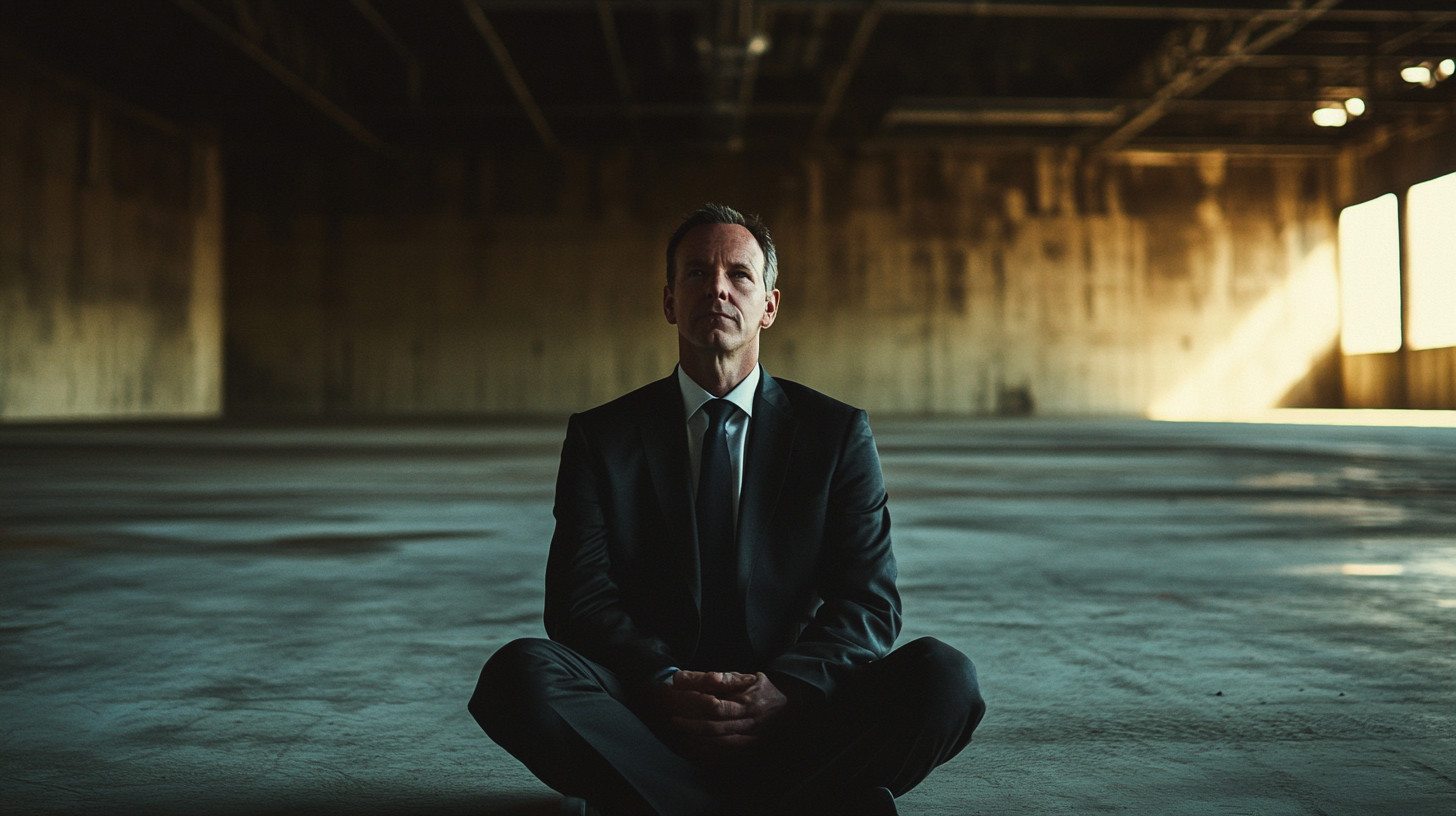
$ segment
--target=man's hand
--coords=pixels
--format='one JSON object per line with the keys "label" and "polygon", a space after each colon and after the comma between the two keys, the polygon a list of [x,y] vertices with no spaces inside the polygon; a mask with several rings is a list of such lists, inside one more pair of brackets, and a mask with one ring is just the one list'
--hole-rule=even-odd
{"label": "man's hand", "polygon": [[749,674],[730,672],[697,672],[681,670],[675,674],[671,683],[658,685],[656,693],[673,729],[690,743],[708,749],[725,750],[750,744],[759,738],[767,726],[787,708],[789,700],[763,673]]}

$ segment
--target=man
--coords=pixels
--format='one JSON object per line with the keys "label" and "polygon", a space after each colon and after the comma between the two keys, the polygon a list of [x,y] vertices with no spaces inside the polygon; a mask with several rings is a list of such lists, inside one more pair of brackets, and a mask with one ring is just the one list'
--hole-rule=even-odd
{"label": "man", "polygon": [[864,412],[764,372],[758,363],[760,335],[779,315],[776,251],[763,223],[724,206],[703,205],[686,219],[669,241],[662,311],[678,332],[679,366],[673,375],[570,419],[556,488],[555,529],[547,565],[545,624],[551,640],[521,639],[503,646],[486,664],[469,708],[488,735],[567,799],[563,806],[578,813],[895,813],[894,800],[967,745],[984,711],[970,660],[941,642],[926,637],[889,652],[902,624],[888,510],[876,448]]}

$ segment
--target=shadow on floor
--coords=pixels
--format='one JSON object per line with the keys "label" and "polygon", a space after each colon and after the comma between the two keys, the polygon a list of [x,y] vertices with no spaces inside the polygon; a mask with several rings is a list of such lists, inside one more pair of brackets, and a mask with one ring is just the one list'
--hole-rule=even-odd
{"label": "shadow on floor", "polygon": [[481,796],[448,798],[431,801],[416,799],[405,801],[363,803],[344,801],[301,801],[294,805],[283,808],[265,808],[248,812],[253,816],[330,816],[347,813],[353,816],[554,816],[560,812],[560,798],[553,795],[524,797],[513,794],[494,796],[488,794]]}

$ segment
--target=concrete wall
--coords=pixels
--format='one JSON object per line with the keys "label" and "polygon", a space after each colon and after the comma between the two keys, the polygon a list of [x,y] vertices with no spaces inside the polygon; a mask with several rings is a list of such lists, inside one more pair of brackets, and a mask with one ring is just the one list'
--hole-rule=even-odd
{"label": "concrete wall", "polygon": [[141,120],[72,87],[6,65],[0,66],[0,420],[31,419],[215,415],[221,409],[221,350],[222,166],[217,147]]}
{"label": "concrete wall", "polygon": [[[1456,171],[1456,108],[1449,114],[1424,123],[1378,130],[1371,139],[1349,146],[1340,158],[1338,200],[1342,207],[1393,192],[1400,200],[1400,210],[1404,218],[1406,192],[1411,185]],[[1346,406],[1350,407],[1438,409],[1456,409],[1456,347],[1417,350],[1405,349],[1394,353],[1345,356],[1342,362]]]}
{"label": "concrete wall", "polygon": [[227,337],[229,411],[355,413],[555,412],[589,407],[669,372],[676,355],[673,331],[660,316],[663,246],[682,213],[704,199],[763,213],[780,242],[783,312],[765,341],[767,369],[862,406],[888,412],[1227,415],[1286,403],[1339,404],[1332,163],[1322,160],[1126,154],[1096,161],[1063,149],[926,148],[806,155],[678,155],[627,149],[561,157],[486,148],[421,155],[402,161],[236,152],[229,165]]}

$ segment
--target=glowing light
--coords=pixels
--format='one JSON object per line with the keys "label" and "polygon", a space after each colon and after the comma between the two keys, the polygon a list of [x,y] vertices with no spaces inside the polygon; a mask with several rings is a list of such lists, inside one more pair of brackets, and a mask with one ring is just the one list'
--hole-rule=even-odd
{"label": "glowing light", "polygon": [[1339,239],[1342,318],[1341,345],[1346,354],[1383,353],[1397,351],[1402,343],[1401,310],[1400,253],[1397,198],[1392,194],[1387,194],[1373,200],[1345,208],[1339,218]]}
{"label": "glowing light", "polygon": [[1189,421],[1226,421],[1257,416],[1272,407],[1324,356],[1339,336],[1339,294],[1334,241],[1320,243],[1302,259],[1281,286],[1277,286],[1245,313],[1241,320],[1191,364],[1183,366],[1175,385],[1155,395],[1146,410],[1151,419]]}
{"label": "glowing light", "polygon": [[1438,599],[1436,602],[1438,608],[1456,608],[1456,599]]}
{"label": "glowing light", "polygon": [[1397,576],[1404,574],[1404,566],[1397,564],[1358,564],[1353,563],[1341,565],[1340,574],[1356,576]]}
{"label": "glowing light", "polygon": [[1440,79],[1444,80],[1456,73],[1456,59],[1447,58],[1440,61],[1437,67],[1437,73]]}
{"label": "glowing light", "polygon": [[[1256,424],[1314,425],[1385,427],[1429,427],[1456,428],[1456,411],[1447,410],[1364,409],[1270,409],[1245,415],[1217,418],[1215,421]],[[1186,417],[1149,415],[1157,421],[1210,421],[1210,417],[1190,416]]]}
{"label": "glowing light", "polygon": [[1408,83],[1418,85],[1425,85],[1431,82],[1432,78],[1432,72],[1430,67],[1426,65],[1415,65],[1402,68],[1400,74],[1401,78]]}
{"label": "glowing light", "polygon": [[768,50],[770,43],[769,38],[765,35],[760,33],[755,35],[747,42],[747,53],[752,56],[760,56]]}
{"label": "glowing light", "polygon": [[1347,122],[1349,117],[1344,107],[1321,107],[1312,112],[1312,119],[1316,125],[1323,127],[1343,127]]}
{"label": "glowing light", "polygon": [[1357,117],[1361,116],[1365,113],[1367,108],[1366,103],[1363,98],[1357,97],[1352,97],[1344,101],[1344,108],[1350,116]]}
{"label": "glowing light", "polygon": [[1407,339],[1411,348],[1420,349],[1456,346],[1456,172],[1410,187],[1407,198],[1407,222],[1409,254],[1408,278],[1410,311]]}

